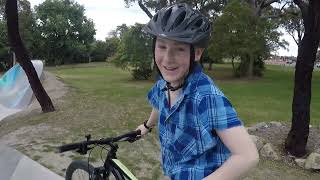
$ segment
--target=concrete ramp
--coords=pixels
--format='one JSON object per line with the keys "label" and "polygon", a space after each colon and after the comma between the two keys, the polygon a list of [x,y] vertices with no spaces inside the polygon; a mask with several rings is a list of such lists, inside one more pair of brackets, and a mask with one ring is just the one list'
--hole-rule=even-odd
{"label": "concrete ramp", "polygon": [[18,151],[9,147],[4,146],[0,146],[0,180],[63,180],[64,178],[54,173],[47,168],[43,166],[24,155]]}
{"label": "concrete ramp", "polygon": [[[24,71],[20,65],[16,64],[1,77],[0,78],[0,121],[9,115],[14,114],[28,107],[31,102],[33,94],[30,84],[26,75]],[[41,60],[32,60],[33,65],[36,71],[39,78],[40,78],[43,72],[43,64]]]}

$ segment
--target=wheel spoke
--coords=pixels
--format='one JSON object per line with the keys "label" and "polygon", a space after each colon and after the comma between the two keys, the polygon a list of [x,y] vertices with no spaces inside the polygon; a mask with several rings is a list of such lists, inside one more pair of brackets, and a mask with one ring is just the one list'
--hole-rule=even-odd
{"label": "wheel spoke", "polygon": [[77,169],[73,174],[72,176],[72,180],[89,180],[89,176],[88,172],[85,171],[81,169]]}

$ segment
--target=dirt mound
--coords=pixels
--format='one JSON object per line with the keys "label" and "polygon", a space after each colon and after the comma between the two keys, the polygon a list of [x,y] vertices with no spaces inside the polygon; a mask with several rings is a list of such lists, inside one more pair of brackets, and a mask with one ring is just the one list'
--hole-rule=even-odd
{"label": "dirt mound", "polygon": [[[285,144],[285,140],[291,127],[291,124],[287,123],[258,123],[261,124],[266,124],[261,126],[260,126],[254,131],[252,131],[248,130],[251,135],[255,135],[261,137],[268,142],[269,142],[274,145],[275,149],[276,152],[281,156],[281,160],[285,162],[286,164],[295,166],[293,165],[297,164],[294,161],[295,157],[292,156],[287,153],[284,149]],[[318,127],[310,126],[308,140],[306,150],[307,148],[307,154],[302,158],[305,158],[312,152],[320,150],[320,128]]]}

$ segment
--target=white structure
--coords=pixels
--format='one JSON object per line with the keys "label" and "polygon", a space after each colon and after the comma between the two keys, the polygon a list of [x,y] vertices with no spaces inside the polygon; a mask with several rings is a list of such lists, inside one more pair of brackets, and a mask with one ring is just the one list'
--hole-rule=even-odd
{"label": "white structure", "polygon": [[3,180],[61,180],[65,179],[51,171],[47,168],[34,161],[28,157],[24,155],[18,151],[9,147],[4,146],[0,146],[0,179]]}
{"label": "white structure", "polygon": [[[13,114],[18,112],[28,107],[31,102],[33,94],[30,84],[26,75],[24,71],[20,65],[16,64],[0,78],[0,121],[6,117]],[[32,63],[36,70],[38,77],[40,78],[43,72],[43,62],[39,60],[33,60]]]}

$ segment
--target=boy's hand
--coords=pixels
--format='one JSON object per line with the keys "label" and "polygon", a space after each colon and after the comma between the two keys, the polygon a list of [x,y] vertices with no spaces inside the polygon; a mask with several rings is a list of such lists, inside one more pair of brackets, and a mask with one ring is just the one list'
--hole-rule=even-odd
{"label": "boy's hand", "polygon": [[141,136],[147,135],[146,134],[150,131],[146,128],[145,128],[143,124],[142,124],[138,126],[136,130],[140,130],[141,132]]}

